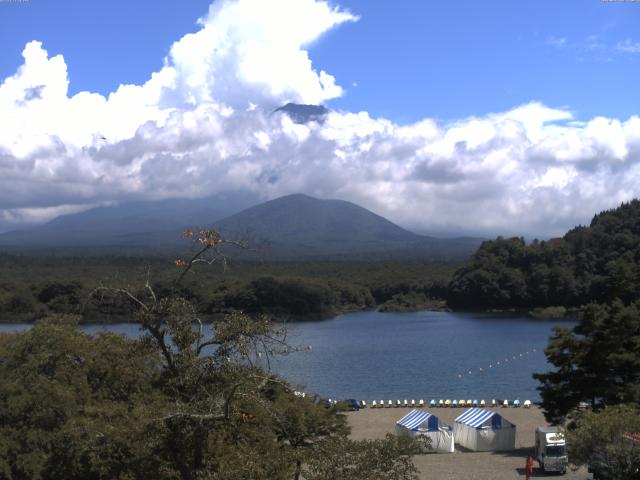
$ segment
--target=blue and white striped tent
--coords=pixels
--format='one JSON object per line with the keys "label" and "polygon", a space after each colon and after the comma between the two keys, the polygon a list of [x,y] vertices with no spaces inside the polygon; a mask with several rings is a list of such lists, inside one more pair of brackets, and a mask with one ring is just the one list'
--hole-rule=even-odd
{"label": "blue and white striped tent", "polygon": [[473,451],[502,451],[515,449],[515,439],[516,427],[497,412],[480,408],[472,408],[459,415],[454,421],[454,434],[455,442]]}
{"label": "blue and white striped tent", "polygon": [[439,419],[434,415],[427,412],[414,409],[397,422],[397,424],[411,430],[430,431],[438,431]]}
{"label": "blue and white striped tent", "polygon": [[429,412],[413,409],[396,423],[396,435],[415,436],[420,435],[425,436],[431,439],[431,447],[432,451],[450,453],[454,451],[453,433],[451,427],[445,424],[441,423],[437,417]]}

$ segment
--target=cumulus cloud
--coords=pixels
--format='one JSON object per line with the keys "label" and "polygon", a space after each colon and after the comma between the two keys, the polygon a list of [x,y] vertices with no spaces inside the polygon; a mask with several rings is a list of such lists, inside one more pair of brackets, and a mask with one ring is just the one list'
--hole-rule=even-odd
{"label": "cumulus cloud", "polygon": [[209,9],[209,13],[198,21],[203,28],[196,33],[186,35],[171,47],[170,60],[179,82],[179,89],[185,102],[192,104],[213,101],[222,102],[235,108],[245,108],[249,103],[277,107],[288,101],[316,104],[339,96],[344,92],[335,82],[334,77],[323,71],[315,71],[305,48],[326,31],[339,24],[358,19],[351,13],[330,7],[327,3],[308,0],[278,0],[274,2],[259,0],[244,0],[236,2],[214,2]]}
{"label": "cumulus cloud", "polygon": [[67,68],[63,56],[49,56],[40,42],[29,42],[23,52],[24,64],[0,85],[0,179],[0,224],[40,221],[97,204],[121,200],[203,196],[231,190],[260,195],[264,200],[295,192],[354,201],[408,227],[421,230],[451,230],[481,233],[557,234],[599,210],[640,195],[640,117],[623,120],[600,117],[581,122],[566,108],[553,108],[534,102],[505,111],[443,123],[430,118],[405,126],[361,112],[330,112],[323,123],[298,124],[274,109],[290,101],[318,104],[344,94],[333,76],[314,68],[307,49],[325,32],[341,24],[357,20],[357,16],[318,0],[276,0],[267,3],[260,0],[217,0],[200,20],[201,29],[174,42],[163,68],[141,85],[123,85],[107,96],[83,91],[69,98]]}

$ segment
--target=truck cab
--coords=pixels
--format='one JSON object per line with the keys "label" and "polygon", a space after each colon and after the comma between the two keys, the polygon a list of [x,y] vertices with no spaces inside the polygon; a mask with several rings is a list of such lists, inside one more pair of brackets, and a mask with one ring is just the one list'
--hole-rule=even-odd
{"label": "truck cab", "polygon": [[543,469],[545,473],[550,472],[558,472],[562,474],[566,473],[568,462],[565,437],[558,427],[537,427],[535,435],[535,457],[539,464],[541,469]]}

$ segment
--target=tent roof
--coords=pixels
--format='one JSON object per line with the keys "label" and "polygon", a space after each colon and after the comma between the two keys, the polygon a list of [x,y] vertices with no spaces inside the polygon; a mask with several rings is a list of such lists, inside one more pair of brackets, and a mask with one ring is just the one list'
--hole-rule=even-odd
{"label": "tent roof", "polygon": [[397,422],[397,424],[405,427],[412,430],[417,428],[431,417],[438,418],[433,415],[427,412],[414,409]]}
{"label": "tent roof", "polygon": [[[482,426],[485,422],[493,417],[497,419],[504,420],[497,412],[484,409],[480,408],[471,408],[456,418],[455,422],[475,428]],[[492,421],[493,424],[498,422]],[[505,421],[508,425],[510,423]]]}

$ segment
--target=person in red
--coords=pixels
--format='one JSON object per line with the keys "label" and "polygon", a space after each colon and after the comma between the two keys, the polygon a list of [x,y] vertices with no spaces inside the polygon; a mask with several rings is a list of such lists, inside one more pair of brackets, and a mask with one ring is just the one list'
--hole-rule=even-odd
{"label": "person in red", "polygon": [[526,480],[529,480],[530,478],[533,474],[533,458],[530,456],[528,456],[526,462],[526,467],[525,471],[526,475]]}

